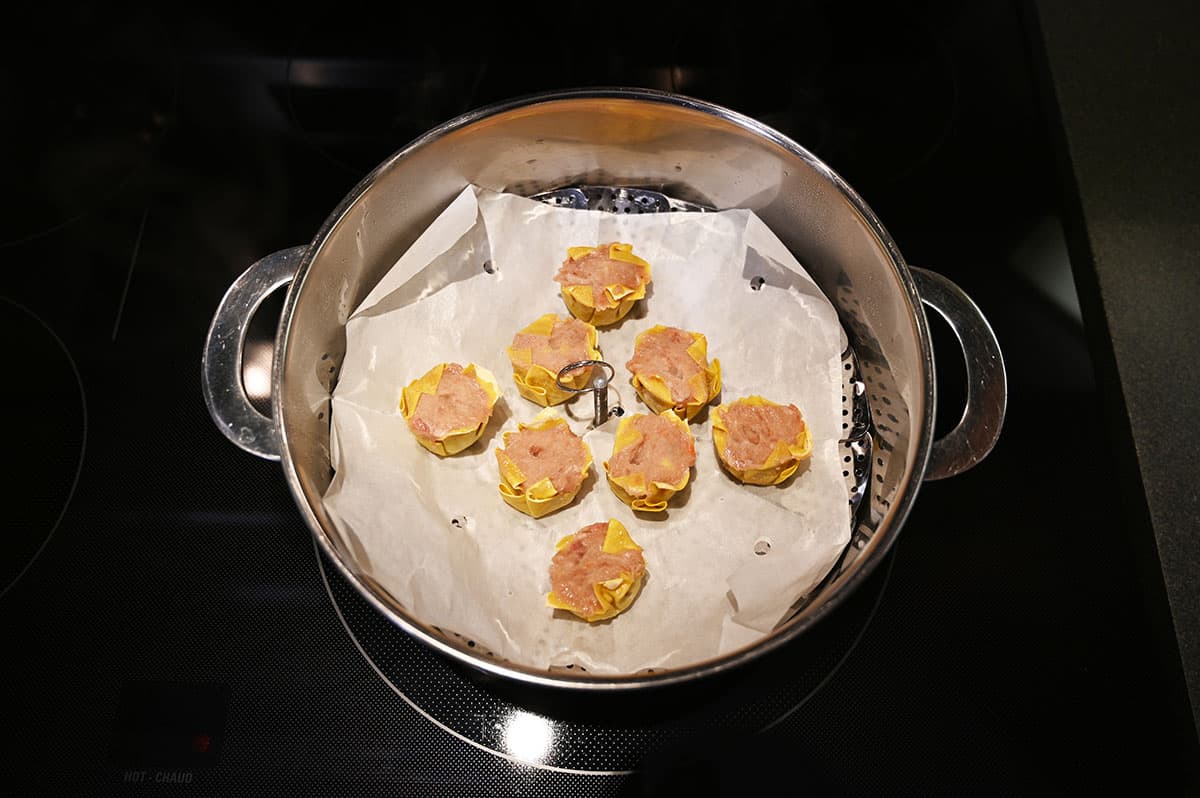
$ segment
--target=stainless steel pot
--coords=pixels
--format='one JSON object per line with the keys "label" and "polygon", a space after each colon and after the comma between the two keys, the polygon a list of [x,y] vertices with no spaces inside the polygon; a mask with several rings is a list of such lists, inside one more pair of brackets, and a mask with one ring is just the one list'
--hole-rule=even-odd
{"label": "stainless steel pot", "polygon": [[[728,109],[680,95],[640,89],[588,89],[538,95],[496,104],[452,119],[401,149],[364,178],[330,215],[309,244],[269,255],[251,266],[235,281],[215,312],[203,358],[203,390],[215,424],[239,447],[264,458],[278,459],[299,509],[321,548],[367,600],[405,631],[447,656],[491,674],[529,684],[585,690],[623,690],[688,681],[727,671],[786,644],[817,623],[865,580],[896,539],[923,481],[954,476],[986,457],[999,435],[1006,408],[1006,378],[999,344],[980,310],[956,285],[938,274],[908,266],[879,219],[853,189],[820,160],[783,134]],[[617,676],[538,670],[501,661],[414,616],[358,568],[354,550],[339,535],[323,507],[322,496],[332,477],[329,454],[330,398],[345,349],[344,326],[351,311],[414,240],[467,184],[530,196],[572,185],[648,187],[689,204],[753,210],[791,250],[837,307],[859,366],[854,390],[870,410],[870,459],[850,544],[831,576],[785,622],[754,646],[682,669]],[[241,384],[241,348],[250,319],[264,297],[285,285],[288,290],[274,345],[271,419],[253,409]],[[936,379],[925,305],[946,318],[965,352],[968,387],[965,411],[955,429],[935,441]],[[848,435],[844,446],[862,454]]]}

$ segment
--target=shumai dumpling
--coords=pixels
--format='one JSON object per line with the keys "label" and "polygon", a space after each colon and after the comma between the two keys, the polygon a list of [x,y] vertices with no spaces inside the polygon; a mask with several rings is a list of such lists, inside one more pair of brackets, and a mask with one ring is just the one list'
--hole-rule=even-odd
{"label": "shumai dumpling", "polygon": [[[597,331],[592,324],[573,317],[549,313],[540,317],[515,335],[507,352],[513,368],[514,381],[520,394],[531,401],[544,406],[560,404],[576,395],[559,387],[556,382],[559,371],[569,364],[585,360],[600,360],[601,354],[597,348]],[[591,366],[574,370],[566,375],[562,384],[579,389],[586,387],[591,377]]]}
{"label": "shumai dumpling", "polygon": [[687,485],[696,457],[694,439],[688,424],[673,413],[656,414],[634,414],[623,417],[617,428],[611,457],[604,465],[610,485],[617,496],[634,510],[646,512],[662,512],[667,508],[668,500]]}
{"label": "shumai dumpling", "polygon": [[519,424],[517,430],[503,433],[504,448],[495,449],[501,480],[498,491],[507,504],[535,518],[541,517],[569,504],[578,493],[593,461],[591,451],[584,440],[572,431],[565,420],[544,411],[529,424]]}
{"label": "shumai dumpling", "polygon": [[707,340],[703,334],[658,324],[640,333],[635,340],[633,357],[626,364],[632,374],[631,381],[640,398],[656,413],[671,412],[688,422],[721,391],[720,364],[718,360],[708,361]]}
{"label": "shumai dumpling", "polygon": [[632,244],[615,242],[594,246],[577,246],[568,249],[568,256],[553,279],[560,284],[564,302],[572,315],[597,327],[611,325],[625,317],[637,301],[645,297],[647,287],[651,281],[651,268],[648,262],[632,253]]}
{"label": "shumai dumpling", "polygon": [[547,597],[548,606],[569,611],[589,622],[604,620],[615,616],[629,607],[640,591],[646,570],[645,561],[641,547],[633,541],[625,527],[616,518],[587,526],[559,540],[549,570],[552,590]]}
{"label": "shumai dumpling", "polygon": [[788,479],[812,453],[812,437],[800,411],[794,404],[778,404],[759,396],[748,396],[717,407],[713,414],[713,439],[717,457],[727,471],[743,483],[758,485],[777,485]]}
{"label": "shumai dumpling", "polygon": [[501,393],[494,376],[487,370],[474,364],[440,363],[403,389],[399,406],[411,432],[422,446],[440,456],[453,455],[468,447],[480,438],[491,417],[494,406]]}

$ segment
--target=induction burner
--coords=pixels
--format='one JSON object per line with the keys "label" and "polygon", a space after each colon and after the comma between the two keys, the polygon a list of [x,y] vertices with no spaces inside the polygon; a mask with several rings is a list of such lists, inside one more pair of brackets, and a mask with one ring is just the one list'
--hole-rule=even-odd
{"label": "induction burner", "polygon": [[0,417],[10,422],[6,448],[15,467],[13,477],[3,482],[3,506],[8,508],[9,517],[5,534],[0,535],[0,599],[9,591],[43,551],[61,521],[75,491],[83,464],[87,437],[87,410],[82,379],[70,352],[50,327],[29,309],[0,296],[0,340],[20,343],[23,359],[37,361],[36,380],[25,382],[22,390],[8,390],[0,394]]}
{"label": "induction burner", "polygon": [[496,755],[547,770],[596,775],[629,775],[653,752],[678,747],[690,740],[751,736],[780,724],[831,679],[862,637],[886,590],[891,559],[861,589],[781,656],[766,656],[766,662],[701,684],[653,690],[650,694],[576,695],[550,689],[515,688],[494,676],[456,663],[430,650],[387,620],[348,583],[322,552],[318,556],[322,577],[339,618],[360,654],[393,691],[442,731]]}
{"label": "induction burner", "polygon": [[[609,30],[597,6],[558,4],[551,19],[494,6],[472,16],[456,6],[377,14],[349,5],[319,16],[258,8],[121,11],[94,4],[24,6],[0,61],[0,96],[14,112],[1,133],[8,186],[0,216],[0,330],[6,343],[4,533],[0,538],[0,636],[9,644],[0,675],[0,704],[15,725],[0,760],[0,791],[18,795],[746,795],[789,789],[821,795],[1074,793],[1113,790],[1183,793],[1194,769],[1145,608],[1155,594],[1140,583],[1128,530],[1112,498],[1126,488],[1109,466],[1105,427],[1081,326],[1012,263],[1058,215],[1052,156],[1028,67],[1029,33],[1013,3],[894,3],[884,12],[821,2],[705,13],[673,1],[638,7],[636,23]],[[279,465],[238,451],[212,424],[200,390],[203,339],[220,298],[242,270],[267,254],[308,242],[340,200],[372,167],[430,128],[480,106],[550,89],[622,85],[681,91],[774,125],[838,170],[877,212],[909,262],[943,273],[968,291],[995,328],[1009,371],[1008,417],[995,450],[972,471],[922,486],[896,544],[863,586],[802,636],[740,669],[700,682],[605,698],[511,684],[433,653],[372,609],[314,544]],[[255,316],[242,377],[255,402],[268,412],[270,353],[283,296],[276,293]],[[964,379],[953,335],[933,317],[941,433],[956,419]],[[1036,269],[1070,271],[1064,255],[1046,248]],[[893,387],[864,374],[864,389],[880,399]]]}

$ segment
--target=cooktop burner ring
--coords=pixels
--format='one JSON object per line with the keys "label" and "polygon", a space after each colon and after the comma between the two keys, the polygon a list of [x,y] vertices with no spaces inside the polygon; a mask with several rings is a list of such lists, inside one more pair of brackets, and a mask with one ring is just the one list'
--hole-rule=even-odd
{"label": "cooktop burner ring", "polygon": [[[887,560],[853,596],[791,647],[750,665],[731,676],[713,677],[701,684],[628,695],[565,696],[557,692],[539,694],[537,688],[517,687],[520,696],[507,691],[515,689],[446,659],[400,629],[368,603],[334,568],[326,568],[325,556],[314,538],[313,546],[323,585],[340,623],[365,662],[402,701],[435,726],[471,746],[524,767],[577,775],[620,776],[632,774],[647,755],[684,744],[693,735],[759,734],[783,724],[834,678],[860,643],[882,603],[891,576],[896,546],[887,556]],[[648,724],[623,726],[612,721],[624,705],[635,707],[639,718],[654,716]],[[718,694],[707,706],[685,690],[699,690],[705,701]],[[746,722],[755,711],[768,711],[769,717]],[[563,707],[572,701],[581,701],[583,709]]]}
{"label": "cooktop burner ring", "polygon": [[[20,439],[10,442],[14,451],[23,452],[24,464],[16,482],[9,482],[7,489],[17,492],[19,486],[25,487],[12,503],[16,517],[10,519],[14,530],[28,529],[33,536],[8,536],[4,560],[0,565],[0,600],[18,584],[44,552],[67,512],[78,486],[84,462],[87,441],[88,415],[85,388],[79,369],[68,348],[46,321],[33,311],[16,301],[0,296],[0,323],[13,325],[11,341],[21,341],[29,368],[34,370],[34,386],[52,386],[51,402],[28,401],[23,403],[23,412],[33,415],[28,424],[10,426],[12,435],[30,434],[38,438],[22,445]],[[78,450],[65,414],[55,414],[56,409],[79,410]],[[46,437],[39,432],[47,429],[66,430],[67,436]],[[68,385],[78,389],[78,406],[65,392]],[[74,458],[74,470],[61,468]],[[38,347],[45,347],[44,356],[38,356]],[[45,423],[36,415],[48,413]],[[66,405],[52,404],[55,398]],[[61,355],[61,363],[54,358],[54,354]]]}

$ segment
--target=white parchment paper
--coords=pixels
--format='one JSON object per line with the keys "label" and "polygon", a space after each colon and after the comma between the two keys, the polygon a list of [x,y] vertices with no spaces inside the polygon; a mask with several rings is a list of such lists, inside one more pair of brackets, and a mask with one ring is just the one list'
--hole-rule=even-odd
{"label": "white parchment paper", "polygon": [[[332,402],[331,451],[335,476],[324,498],[330,515],[362,559],[361,567],[420,619],[470,638],[503,658],[537,668],[573,663],[604,674],[684,666],[751,644],[762,638],[829,569],[850,537],[849,514],[840,453],[842,332],[833,307],[782,243],[749,211],[628,215],[558,208],[525,198],[469,186],[433,223],[352,314],[346,326],[347,350]],[[515,333],[544,313],[567,313],[553,278],[570,247],[616,240],[627,242],[653,267],[649,293],[619,325],[599,328],[599,349],[617,371],[609,401],[631,412],[647,412],[631,387],[626,367],[636,334],[658,322],[706,334],[710,357],[722,362],[722,402],[753,394],[799,406],[814,435],[813,457],[789,481],[778,487],[742,486],[721,469],[714,453],[708,409],[692,420],[698,458],[690,482],[662,515],[635,513],[610,491],[601,464],[610,456],[616,420],[591,431],[592,398],[588,393],[558,409],[594,452],[593,471],[573,505],[540,519],[529,518],[501,501],[495,452],[505,432],[543,409],[518,395],[505,350]],[[644,550],[648,574],[641,594],[627,612],[593,625],[545,605],[555,541],[589,523],[618,518]],[[458,455],[441,459],[416,443],[397,407],[403,387],[440,362],[475,363],[493,372],[504,391],[481,441]],[[758,291],[750,287],[755,275],[767,280]]]}

